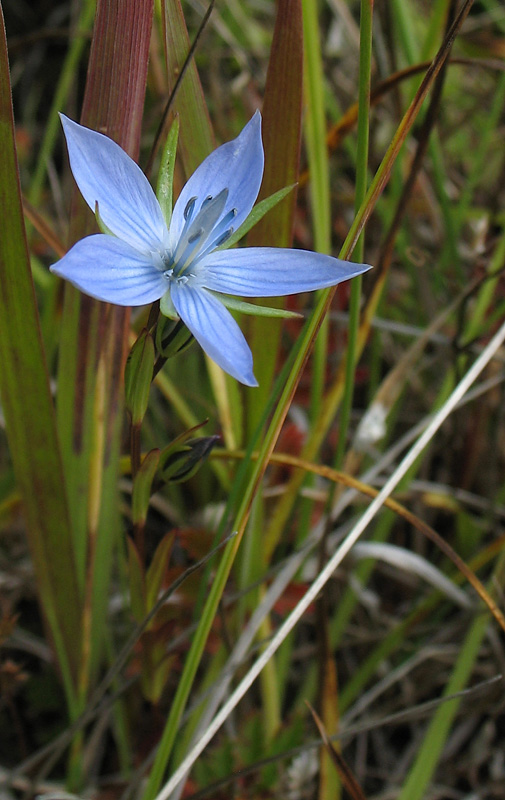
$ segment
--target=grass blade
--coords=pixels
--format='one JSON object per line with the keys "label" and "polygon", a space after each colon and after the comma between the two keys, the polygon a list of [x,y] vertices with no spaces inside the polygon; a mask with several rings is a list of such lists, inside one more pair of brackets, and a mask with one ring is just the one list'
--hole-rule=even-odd
{"label": "grass blade", "polygon": [[2,154],[2,174],[0,182],[0,388],[11,455],[24,506],[30,547],[35,567],[41,605],[57,655],[69,703],[73,707],[80,656],[80,618],[82,597],[76,589],[76,579],[70,519],[52,401],[26,242],[18,172],[5,33],[3,19],[0,15],[0,150]]}

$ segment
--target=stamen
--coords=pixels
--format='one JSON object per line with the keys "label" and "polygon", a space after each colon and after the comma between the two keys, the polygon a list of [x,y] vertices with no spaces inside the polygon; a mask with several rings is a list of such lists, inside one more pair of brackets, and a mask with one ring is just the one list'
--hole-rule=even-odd
{"label": "stamen", "polygon": [[[223,211],[228,195],[228,190],[224,189],[215,197],[208,196],[203,202],[199,210],[190,223],[186,222],[173,255],[173,261],[177,275],[182,274],[199,255],[198,250],[212,234],[213,230]],[[222,230],[221,225],[217,225],[220,234]]]}
{"label": "stamen", "polygon": [[197,198],[195,195],[194,197],[190,198],[190,199],[186,205],[183,214],[185,220],[190,220],[190,219],[192,215],[196,204]]}
{"label": "stamen", "polygon": [[204,249],[198,254],[198,259],[202,258],[225,242],[231,236],[235,229],[230,224],[237,215],[237,209],[234,208],[230,210],[216,226],[212,232]]}
{"label": "stamen", "polygon": [[233,228],[229,228],[220,238],[213,243],[214,248],[216,248],[222,245],[226,241],[230,238],[233,232]]}
{"label": "stamen", "polygon": [[201,237],[202,231],[200,231],[188,238],[188,242],[186,248],[183,252],[177,259],[176,265],[175,267],[177,276],[181,275],[188,263],[192,263],[191,257],[193,253],[198,246],[199,241]]}

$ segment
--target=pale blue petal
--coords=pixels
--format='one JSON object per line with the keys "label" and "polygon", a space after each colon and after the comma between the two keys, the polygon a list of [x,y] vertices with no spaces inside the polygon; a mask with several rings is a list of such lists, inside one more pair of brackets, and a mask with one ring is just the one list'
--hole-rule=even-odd
{"label": "pale blue petal", "polygon": [[264,156],[261,135],[261,114],[257,111],[236,139],[224,144],[211,153],[196,170],[184,187],[174,207],[170,228],[170,248],[174,249],[181,235],[185,223],[184,212],[189,201],[193,198],[198,198],[194,209],[193,216],[198,212],[203,201],[209,196],[215,197],[224,189],[228,189],[228,197],[221,216],[223,217],[234,209],[238,210],[233,223],[234,231],[238,228],[250,213],[258,194],[263,176]]}
{"label": "pale blue petal", "polygon": [[150,303],[160,298],[168,288],[167,280],[160,271],[155,268],[148,256],[144,256],[121,240],[105,234],[96,234],[78,241],[63,258],[51,267],[52,272],[68,281],[85,293],[97,299],[123,306],[137,306]]}
{"label": "pale blue petal", "polygon": [[187,284],[179,284],[174,280],[171,285],[171,296],[176,310],[205,352],[225,371],[239,381],[249,386],[258,386],[257,382],[253,374],[253,363],[251,351],[239,327],[231,315],[219,301],[204,289],[194,288]]}
{"label": "pale blue petal", "polygon": [[168,239],[166,225],[157,199],[147,179],[137,164],[109,137],[84,127],[60,114],[67,143],[71,169],[77,184],[86,202],[94,214],[97,201],[101,219],[114,234],[142,252],[159,249]]}
{"label": "pale blue petal", "polygon": [[369,265],[353,263],[309,251],[289,249],[258,247],[260,248],[242,248],[219,251],[210,254],[198,263],[198,278],[201,285],[218,292],[247,297],[264,297],[288,295],[330,287],[356,276],[370,269]]}

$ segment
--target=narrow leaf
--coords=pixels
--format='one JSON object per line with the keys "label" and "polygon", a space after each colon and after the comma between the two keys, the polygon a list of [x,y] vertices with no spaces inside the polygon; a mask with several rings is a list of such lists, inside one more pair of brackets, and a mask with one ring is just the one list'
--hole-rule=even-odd
{"label": "narrow leaf", "polygon": [[132,613],[136,622],[141,623],[146,615],[146,600],[145,577],[142,564],[136,547],[132,539],[127,537],[128,559],[128,574],[130,594],[130,605]]}
{"label": "narrow leaf", "polygon": [[147,410],[153,372],[155,356],[155,349],[152,335],[145,328],[135,342],[128,356],[125,368],[125,404],[134,425],[140,425]]}
{"label": "narrow leaf", "polygon": [[0,184],[0,339],[0,390],[12,460],[23,501],[29,543],[34,564],[42,610],[48,624],[65,683],[68,700],[72,697],[80,659],[80,613],[82,597],[76,589],[76,579],[70,520],[52,402],[24,229],[14,132],[5,31],[0,7],[0,151],[2,155],[2,174]]}
{"label": "narrow leaf", "polygon": [[296,183],[279,190],[256,204],[247,218],[239,228],[218,250],[224,249],[228,249],[238,242],[255,226],[262,220],[264,216],[291,192],[296,187]]}
{"label": "narrow leaf", "polygon": [[173,203],[173,183],[175,163],[179,132],[179,120],[177,117],[172,124],[163,150],[157,184],[156,194],[166,221],[168,227],[170,223]]}
{"label": "narrow leaf", "polygon": [[163,582],[173,548],[175,538],[173,533],[168,533],[163,538],[158,545],[146,575],[146,607],[148,612],[154,606],[162,589]]}
{"label": "narrow leaf", "polygon": [[152,484],[160,459],[160,451],[157,449],[153,449],[144,458],[134,480],[132,498],[132,519],[134,524],[142,524],[146,520],[151,493]]}
{"label": "narrow leaf", "polygon": [[238,311],[248,315],[275,318],[302,318],[301,314],[280,308],[280,309],[271,307],[263,306],[241,300],[234,297],[216,294],[224,305],[231,310]]}

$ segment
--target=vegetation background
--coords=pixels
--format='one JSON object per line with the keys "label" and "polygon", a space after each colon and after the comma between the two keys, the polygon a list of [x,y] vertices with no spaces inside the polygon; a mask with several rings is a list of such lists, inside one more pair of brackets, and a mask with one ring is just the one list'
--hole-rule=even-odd
{"label": "vegetation background", "polygon": [[[505,258],[505,8],[499,0],[361,0],[216,0],[215,4],[174,0],[3,0],[5,30],[0,47],[0,776],[2,798],[70,793],[101,798],[367,798],[491,800],[505,796],[503,603],[505,569],[504,268]],[[150,309],[123,310],[98,303],[57,281],[47,267],[95,225],[72,183],[57,112],[106,132],[140,162],[154,184],[171,119],[180,121],[174,192],[216,145],[235,137],[257,107],[263,110],[266,163],[261,199],[294,182],[298,185],[249,232],[247,244],[310,248],[375,265],[362,281],[285,301],[301,318],[239,320],[254,353],[259,389],[242,388],[207,360],[196,345],[180,354],[173,329],[156,334]],[[237,702],[209,743],[169,781],[237,686]],[[142,403],[134,390],[166,360]],[[126,379],[133,392],[123,400],[126,354],[141,336]],[[250,689],[246,680],[263,656],[264,666]],[[307,594],[331,557],[329,574]],[[408,451],[425,430],[424,447]]]}

